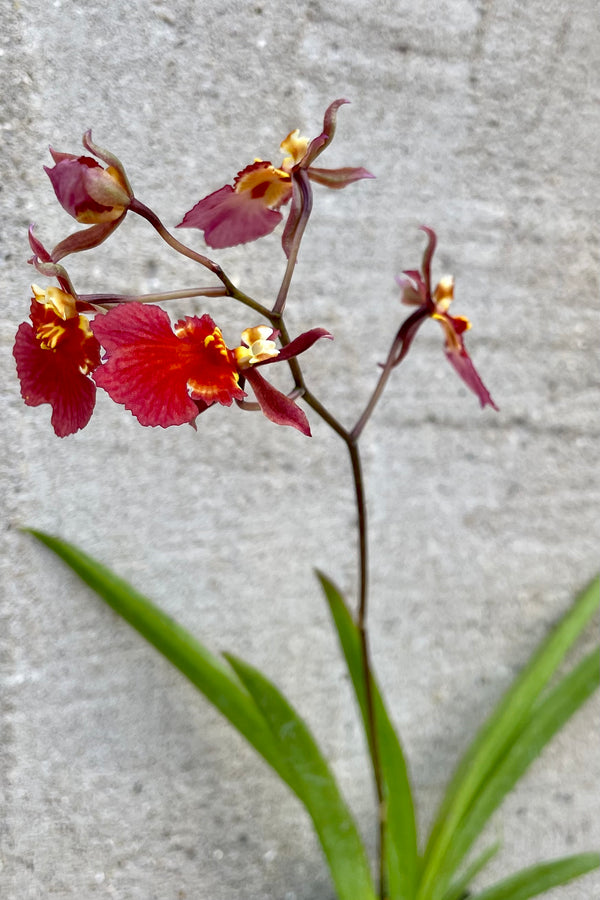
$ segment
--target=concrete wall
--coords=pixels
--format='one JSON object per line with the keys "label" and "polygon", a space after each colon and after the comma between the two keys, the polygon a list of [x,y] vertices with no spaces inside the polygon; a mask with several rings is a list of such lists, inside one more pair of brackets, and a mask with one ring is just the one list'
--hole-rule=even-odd
{"label": "concrete wall", "polygon": [[[32,220],[49,246],[73,230],[41,168],[49,162],[46,146],[77,153],[84,130],[123,159],[137,194],[172,225],[203,195],[219,187],[255,156],[277,160],[277,144],[294,126],[313,136],[331,99],[348,97],[324,165],[365,165],[378,176],[338,194],[320,188],[290,297],[289,322],[294,332],[321,324],[335,332],[335,344],[313,348],[303,367],[314,391],[348,425],[365,402],[400,316],[395,274],[419,263],[423,222],[438,229],[436,272],[453,271],[457,283],[455,312],[472,318],[468,346],[501,411],[480,410],[443,358],[441,334],[434,322],[424,328],[363,438],[372,541],[372,638],[377,670],[406,744],[423,824],[427,823],[459,753],[533,648],[598,566],[598,115],[600,54],[596,2],[375,2],[134,0],[125,5],[19,0],[0,13],[2,52],[1,244],[5,314],[2,319],[3,561],[0,772],[3,796],[0,892],[4,900],[83,898],[254,900],[330,900],[333,889],[304,812],[262,763],[176,672],[47,553],[15,528],[32,524],[75,541],[138,585],[215,650],[231,650],[265,670],[303,711],[330,758],[372,849],[375,817],[361,734],[337,646],[311,569],[319,565],[353,596],[355,573],[352,491],[343,445],[312,415],[313,440],[234,409],[210,411],[193,429],[147,430],[102,395],[90,426],[74,437],[59,441],[49,426],[49,408],[27,409],[20,399],[11,352],[16,326],[27,317],[31,279],[25,230]],[[506,847],[481,883],[541,859],[599,846],[597,704],[591,703],[546,751],[489,829]],[[102,249],[67,260],[79,291],[153,291],[207,282],[193,266],[164,250],[144,222],[130,218]],[[269,303],[284,269],[278,234],[253,245],[214,254],[243,290]],[[230,301],[211,300],[191,307],[218,317],[231,343],[251,320]],[[565,900],[588,900],[600,893],[597,875],[555,893]],[[184,235],[201,250],[201,234]]]}

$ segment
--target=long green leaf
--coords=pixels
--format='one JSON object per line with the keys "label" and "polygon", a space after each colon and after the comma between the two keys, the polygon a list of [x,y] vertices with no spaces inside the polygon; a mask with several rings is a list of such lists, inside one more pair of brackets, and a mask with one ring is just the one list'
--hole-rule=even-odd
{"label": "long green leaf", "polygon": [[296,790],[295,780],[281,756],[276,742],[252,698],[225,662],[212,654],[183,628],[123,580],[92,558],[67,542],[39,531],[29,530],[31,534],[55,553],[85,582],[189,679],[250,743],[291,787]]}
{"label": "long green leaf", "polygon": [[[387,839],[385,843],[385,864],[389,900],[413,900],[416,892],[418,865],[417,836],[412,792],[403,751],[382,699],[377,685],[373,680],[373,692],[380,758],[385,790],[387,810]],[[369,744],[370,730],[367,709],[365,684],[359,631],[340,592],[323,574],[317,573],[324,591],[351,677]]]}
{"label": "long green leaf", "polygon": [[444,900],[461,900],[466,894],[466,889],[475,877],[497,853],[501,846],[500,842],[495,842],[475,858],[458,878],[452,884],[444,895]]}
{"label": "long green leaf", "polygon": [[579,594],[574,603],[556,627],[543,642],[528,664],[506,693],[498,706],[481,729],[459,764],[449,784],[433,825],[426,851],[422,876],[417,900],[437,900],[441,896],[437,887],[439,883],[438,872],[443,868],[446,876],[444,884],[452,874],[445,865],[445,858],[450,843],[463,817],[479,791],[527,721],[535,702],[554,674],[569,649],[586,626],[600,605],[599,587],[600,581],[598,577]]}
{"label": "long green leaf", "polygon": [[600,854],[594,853],[586,853],[539,864],[523,870],[511,876],[473,896],[470,900],[526,900],[567,882],[600,867]]}
{"label": "long green leaf", "polygon": [[[55,553],[118,613],[180,670],[255,748],[285,781],[308,808],[326,853],[341,900],[352,900],[352,889],[356,900],[376,900],[364,850],[353,822],[338,793],[330,823],[326,821],[328,809],[321,810],[319,804],[321,785],[315,781],[313,794],[307,793],[307,777],[295,760],[286,758],[291,746],[274,733],[270,723],[240,680],[223,660],[210,652],[172,619],[123,580],[89,556],[67,542],[39,531],[28,531]],[[329,792],[323,796],[335,799],[330,784]]]}
{"label": "long green leaf", "polygon": [[484,785],[456,832],[449,848],[448,859],[449,868],[455,869],[481,831],[491,815],[549,741],[600,685],[600,658],[597,650],[589,654],[548,693],[534,708],[529,721]]}
{"label": "long green leaf", "polygon": [[328,861],[339,900],[375,900],[375,894],[365,850],[353,820],[334,779],[309,729],[276,687],[254,668],[227,654],[228,660],[256,703],[269,725],[282,755],[295,775],[299,795],[310,815]]}

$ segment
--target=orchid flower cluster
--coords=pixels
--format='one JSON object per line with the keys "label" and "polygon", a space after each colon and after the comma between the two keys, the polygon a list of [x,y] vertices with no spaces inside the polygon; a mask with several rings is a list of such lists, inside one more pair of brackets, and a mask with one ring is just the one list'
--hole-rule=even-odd
{"label": "orchid flower cluster", "polygon": [[[512,686],[466,752],[448,786],[425,846],[420,848],[412,786],[403,750],[374,677],[368,638],[368,537],[366,496],[359,449],[361,435],[394,370],[405,359],[421,326],[431,318],[441,324],[445,357],[482,407],[497,408],[464,346],[470,320],[450,313],[454,289],[452,276],[431,277],[437,234],[423,225],[426,241],[421,267],[406,270],[397,278],[401,303],[410,308],[395,332],[366,406],[351,429],[342,425],[309,389],[298,358],[318,341],[333,338],[324,326],[290,337],[284,313],[301,242],[312,210],[314,185],[336,190],[375,177],[363,167],[321,168],[314,164],[333,140],[341,98],[327,107],[321,133],[311,141],[292,130],[280,145],[285,159],[278,165],[256,158],[229,183],[196,202],[176,227],[201,230],[207,246],[214,250],[258,240],[283,224],[281,240],[286,266],[274,303],[262,304],[235,285],[215,260],[182,242],[134,192],[121,161],[84,134],[82,156],[51,150],[55,166],[46,169],[60,205],[84,228],[70,234],[49,251],[30,227],[31,265],[52,284],[33,287],[29,321],[19,325],[13,350],[23,399],[28,406],[51,405],[51,424],[60,438],[84,429],[93,414],[98,386],[145,426],[193,425],[210,406],[259,410],[272,422],[311,435],[303,402],[342,439],[349,453],[356,500],[358,579],[356,613],[326,575],[319,576],[361,712],[372,769],[378,828],[378,889],[376,893],[367,852],[351,813],[312,734],[286,698],[260,671],[230,655],[218,659],[147,599],[78,548],[52,535],[31,531],[74,570],[187,677],[267,761],[308,809],[327,860],[338,900],[461,900],[470,895],[470,883],[498,850],[497,842],[464,867],[472,846],[500,802],[555,733],[600,684],[596,655],[588,655],[552,689],[549,685],[566,652],[598,608],[598,579],[582,594]],[[70,254],[91,250],[109,238],[128,214],[143,217],[170,248],[210,272],[215,284],[140,295],[77,292],[63,262]],[[590,852],[529,867],[474,896],[473,900],[526,899],[600,866],[600,856]],[[173,323],[161,304],[195,297],[235,299],[257,318],[243,321],[237,346],[229,346],[211,314],[189,315]],[[264,377],[268,366],[284,362],[288,365],[294,386],[285,394]]]}
{"label": "orchid flower cluster", "polygon": [[[288,268],[275,306],[263,307],[237,289],[213,260],[186,247],[167,230],[154,212],[136,198],[122,163],[111,153],[93,144],[90,131],[84,135],[83,146],[89,155],[78,156],[51,150],[55,167],[46,169],[60,205],[78,222],[90,226],[67,236],[49,252],[30,227],[31,262],[40,274],[54,278],[57,283],[45,288],[33,284],[30,320],[18,328],[14,350],[23,399],[29,407],[47,403],[52,407],[52,424],[58,437],[68,436],[86,426],[94,411],[97,385],[131,412],[142,425],[166,427],[188,423],[194,426],[199,415],[212,405],[259,408],[270,421],[311,434],[306,415],[296,401],[304,392],[298,367],[291,366],[297,384],[289,396],[274,388],[260,371],[275,362],[292,362],[319,340],[333,337],[325,328],[316,327],[290,341],[283,325],[283,311],[300,241],[312,207],[314,183],[335,190],[374,176],[363,167],[319,168],[313,164],[334,137],[337,109],[347,101],[337,100],[326,110],[322,132],[311,141],[292,130],[280,145],[286,156],[279,167],[257,158],[237,174],[233,182],[201,199],[185,215],[177,227],[200,229],[209,248],[218,249],[256,240],[272,232],[283,219],[282,208],[289,206],[281,240]],[[243,328],[239,345],[230,348],[210,315],[188,316],[172,324],[167,312],[148,299],[166,300],[192,294],[179,291],[145,297],[78,294],[61,260],[73,253],[93,249],[113,234],[128,213],[145,217],[171,246],[216,274],[223,287],[199,290],[197,294],[233,296],[263,315],[267,321]],[[420,325],[428,318],[438,319],[444,330],[446,355],[467,386],[476,393],[482,405],[494,405],[464,346],[463,333],[471,326],[466,318],[449,315],[448,308],[453,296],[452,279],[446,276],[432,289],[430,269],[436,241],[435,233],[426,227],[428,242],[421,271],[408,271],[399,279],[403,303],[418,307],[400,327],[383,370],[387,375],[405,356]],[[248,400],[247,386],[253,391],[255,403]]]}

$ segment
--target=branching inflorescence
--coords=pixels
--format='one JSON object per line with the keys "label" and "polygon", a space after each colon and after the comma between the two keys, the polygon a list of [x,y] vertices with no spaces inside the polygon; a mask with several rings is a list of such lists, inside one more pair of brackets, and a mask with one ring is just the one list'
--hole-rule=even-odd
{"label": "branching inflorescence", "polygon": [[[54,433],[63,438],[85,427],[94,413],[97,386],[134,415],[141,425],[168,427],[187,423],[195,427],[199,416],[212,406],[259,408],[270,421],[310,435],[309,421],[298,401],[306,403],[342,438],[349,452],[355,488],[359,528],[359,593],[356,618],[365,684],[366,714],[379,810],[380,896],[385,897],[386,789],[382,773],[367,635],[367,525],[363,478],[358,447],[359,438],[394,369],[404,360],[420,327],[431,317],[441,324],[445,340],[445,355],[465,384],[484,406],[496,407],[467,353],[463,339],[470,321],[449,314],[454,284],[448,275],[432,287],[431,264],[436,242],[435,232],[426,227],[427,244],[420,270],[407,270],[399,279],[402,302],[415,308],[397,330],[371,396],[353,428],[345,429],[308,388],[298,358],[319,340],[333,337],[324,327],[315,327],[291,340],[285,321],[285,307],[300,244],[313,206],[313,184],[338,189],[374,176],[363,167],[321,168],[314,164],[334,137],[337,111],[347,101],[336,100],[326,109],[322,132],[311,141],[292,131],[280,145],[285,157],[280,165],[257,159],[240,171],[230,183],[203,198],[186,213],[177,227],[201,229],[208,247],[218,249],[253,241],[270,233],[286,218],[281,239],[286,263],[278,295],[268,307],[250,297],[233,284],[217,262],[182,243],[134,193],[123,166],[115,156],[93,144],[90,131],[82,139],[88,155],[78,156],[51,150],[55,167],[46,169],[59,202],[70,215],[87,227],[70,235],[48,251],[30,227],[31,262],[40,274],[55,281],[50,287],[33,286],[30,319],[18,328],[14,351],[22,397],[28,406],[50,403]],[[216,284],[147,295],[78,294],[62,262],[70,254],[95,248],[112,234],[128,214],[143,217],[173,250],[196,262],[216,278]],[[240,344],[230,348],[210,314],[188,316],[174,323],[159,303],[198,296],[234,298],[262,320],[257,324],[242,323]],[[294,383],[288,395],[275,388],[264,375],[269,365],[287,361]]]}
{"label": "branching inflorescence", "polygon": [[[282,209],[290,206],[281,239],[288,264],[277,299],[269,309],[236,289],[217,263],[187,247],[169,233],[155,213],[136,198],[122,163],[112,154],[93,144],[90,131],[83,138],[86,157],[51,150],[55,165],[47,171],[60,204],[77,221],[90,226],[67,237],[48,252],[30,228],[31,262],[41,275],[54,277],[59,284],[43,289],[34,285],[30,321],[19,326],[14,352],[24,400],[30,407],[49,402],[52,408],[52,424],[58,436],[65,437],[86,426],[94,409],[96,384],[133,413],[142,425],[167,427],[187,423],[194,425],[199,414],[214,404],[247,406],[246,382],[251,387],[258,405],[270,420],[310,434],[308,421],[295,400],[305,391],[296,358],[319,339],[332,337],[324,328],[315,328],[290,342],[283,317],[287,294],[300,243],[312,208],[313,182],[336,190],[373,175],[359,166],[334,169],[318,168],[313,164],[334,137],[337,110],[345,101],[337,100],[327,109],[321,134],[311,141],[292,131],[280,145],[287,155],[279,167],[258,159],[239,172],[233,182],[208,195],[187,212],[178,227],[202,229],[208,247],[221,248],[255,240],[273,231],[283,218]],[[156,294],[146,297],[77,294],[61,261],[70,254],[95,248],[115,231],[128,213],[145,217],[169,245],[217,275],[222,286]],[[406,355],[417,330],[427,317],[438,319],[445,330],[447,356],[468,387],[476,393],[483,405],[494,405],[465,350],[462,334],[469,326],[468,320],[448,314],[453,282],[446,276],[432,291],[430,270],[436,235],[427,228],[428,242],[421,271],[407,271],[401,281],[403,302],[419,307],[400,327],[384,368],[385,377]],[[168,316],[155,302],[200,294],[231,296],[261,314],[266,323],[243,328],[240,346],[227,348],[220,330],[209,315],[190,316],[172,325]],[[289,360],[296,383],[290,397],[271,386],[259,370],[269,364]]]}

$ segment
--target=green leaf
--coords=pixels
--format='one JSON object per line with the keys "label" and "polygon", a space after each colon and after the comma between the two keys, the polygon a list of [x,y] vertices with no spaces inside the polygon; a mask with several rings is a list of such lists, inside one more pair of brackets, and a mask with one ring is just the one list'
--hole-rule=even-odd
{"label": "green leaf", "polygon": [[449,849],[448,860],[452,870],[458,865],[494,811],[548,742],[562,727],[579,707],[588,699],[600,683],[600,660],[597,650],[588,655],[547,694],[534,708],[529,721],[483,786],[456,833]]}
{"label": "green leaf", "polygon": [[[403,751],[376,684],[373,679],[373,692],[379,748],[387,809],[387,832],[385,844],[385,867],[389,900],[411,900],[415,897],[418,871],[418,859],[416,825],[411,787]],[[361,647],[359,631],[340,592],[323,574],[317,573],[325,594],[352,680],[369,745],[371,745]]]}
{"label": "green leaf", "polygon": [[453,883],[444,896],[444,900],[461,900],[465,895],[466,889],[475,877],[497,853],[501,846],[500,842],[495,842],[478,856],[468,866],[458,879]]}
{"label": "green leaf", "polygon": [[556,671],[567,652],[574,643],[600,605],[599,582],[597,577],[576,599],[573,605],[555,628],[543,642],[528,664],[506,693],[498,706],[486,722],[465,754],[449,784],[433,825],[426,851],[422,876],[417,900],[439,900],[454,872],[448,865],[446,857],[453,838],[473,801],[526,723],[538,698]]}
{"label": "green leaf", "polygon": [[252,698],[224,661],[211,653],[184,629],[152,603],[123,580],[92,558],[67,542],[36,530],[27,530],[55,553],[117,612],[186,676],[250,743],[288,784],[296,791],[294,780],[279,753],[278,746]]}
{"label": "green leaf", "polygon": [[587,873],[600,866],[600,854],[594,853],[587,853],[542,863],[523,870],[473,896],[470,900],[526,900]]}
{"label": "green leaf", "polygon": [[227,654],[228,660],[256,703],[268,723],[281,754],[294,774],[299,796],[310,815],[329,864],[339,900],[375,900],[375,893],[364,848],[354,822],[334,779],[309,729],[276,687],[254,668]]}
{"label": "green leaf", "polygon": [[[292,789],[308,809],[324,849],[341,900],[376,900],[363,845],[331,775],[313,743],[312,769],[303,770],[301,755],[309,752],[310,737],[304,725],[298,730],[299,748],[294,747],[294,719],[300,722],[291,709],[290,730],[286,735],[274,733],[273,724],[229,666],[220,657],[216,657],[172,619],[123,580],[89,556],[65,541],[35,530],[27,530],[55,553],[117,612],[181,671],[254,747]],[[236,661],[235,665],[249,678],[253,670]],[[255,672],[252,684],[254,690],[262,678]],[[286,701],[279,697],[279,706],[283,709]]]}

